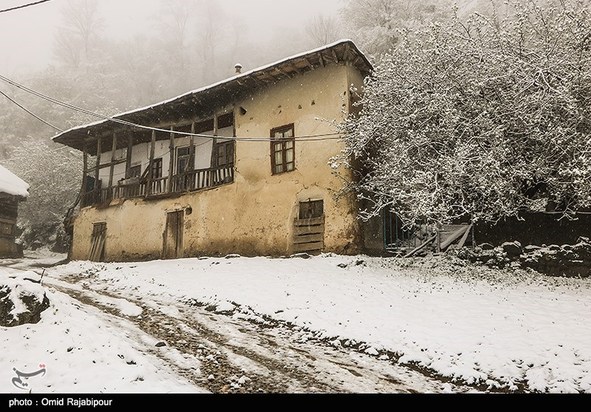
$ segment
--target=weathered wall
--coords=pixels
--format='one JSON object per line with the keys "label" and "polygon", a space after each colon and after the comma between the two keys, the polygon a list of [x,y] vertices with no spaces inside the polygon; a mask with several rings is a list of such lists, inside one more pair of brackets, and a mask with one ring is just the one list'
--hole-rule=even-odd
{"label": "weathered wall", "polygon": [[[18,197],[13,196],[2,193],[0,193],[0,223],[4,226],[10,227],[16,224],[18,213]],[[22,250],[15,242],[14,233],[9,234],[7,233],[3,233],[0,229],[0,257],[17,257],[22,255]]]}
{"label": "weathered wall", "polygon": [[8,238],[0,238],[0,258],[9,257],[17,257],[22,256],[22,251],[19,247],[12,239]]}
{"label": "weathered wall", "polygon": [[[356,216],[357,208],[350,194],[337,200],[335,196],[342,187],[342,180],[332,172],[328,161],[343,148],[337,139],[313,142],[296,141],[296,171],[272,176],[269,142],[237,141],[235,183],[218,188],[157,201],[131,200],[115,203],[104,209],[84,208],[75,220],[72,259],[87,259],[90,246],[93,223],[107,221],[106,260],[131,260],[161,257],[167,211],[186,210],[184,226],[184,246],[185,256],[237,253],[244,255],[285,255],[291,253],[293,222],[298,212],[298,202],[310,199],[323,199],[325,211],[325,250],[340,253],[355,253],[359,251],[360,230]],[[276,84],[268,89],[257,92],[236,104],[236,135],[242,137],[269,137],[272,128],[294,123],[296,136],[325,134],[335,132],[331,121],[340,121],[349,104],[349,85],[360,80],[350,66],[330,66]],[[341,171],[345,178],[349,176],[347,171]],[[240,108],[246,109],[246,114],[242,115]]]}

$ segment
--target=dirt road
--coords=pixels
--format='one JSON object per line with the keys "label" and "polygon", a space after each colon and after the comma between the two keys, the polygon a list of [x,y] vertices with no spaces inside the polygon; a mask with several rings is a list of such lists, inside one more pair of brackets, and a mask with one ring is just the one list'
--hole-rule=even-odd
{"label": "dirt road", "polygon": [[[262,322],[239,318],[215,311],[196,302],[178,302],[173,305],[159,301],[158,296],[135,294],[130,296],[109,285],[102,284],[100,279],[82,274],[56,277],[51,276],[59,267],[49,272],[44,279],[44,285],[77,301],[88,316],[99,316],[121,334],[136,340],[142,351],[158,357],[175,373],[214,393],[408,393],[475,392],[474,388],[462,387],[397,364],[393,356],[383,355],[379,358],[362,353],[351,347],[346,347],[316,338],[314,334],[271,319]],[[125,313],[123,303],[140,308],[137,313]],[[158,346],[146,344],[146,333],[158,341]],[[21,261],[13,263],[12,268],[32,269]],[[34,269],[39,272],[41,264]],[[187,362],[188,358],[198,362]]]}

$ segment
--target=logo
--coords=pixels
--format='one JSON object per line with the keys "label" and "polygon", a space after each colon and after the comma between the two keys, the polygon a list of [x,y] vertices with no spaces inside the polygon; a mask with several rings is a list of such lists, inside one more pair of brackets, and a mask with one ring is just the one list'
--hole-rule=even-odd
{"label": "logo", "polygon": [[13,367],[13,370],[17,376],[11,379],[14,386],[20,389],[25,390],[29,390],[28,379],[34,377],[41,375],[43,377],[46,373],[46,367],[43,363],[39,365],[39,370],[30,373],[22,372]]}

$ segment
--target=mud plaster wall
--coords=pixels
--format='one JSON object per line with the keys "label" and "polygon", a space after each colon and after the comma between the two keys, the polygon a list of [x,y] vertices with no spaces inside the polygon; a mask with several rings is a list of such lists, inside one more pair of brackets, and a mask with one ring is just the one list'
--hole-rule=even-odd
{"label": "mud plaster wall", "polygon": [[[359,228],[356,216],[357,208],[351,195],[337,200],[335,196],[343,185],[342,180],[334,174],[329,165],[329,160],[343,148],[336,139],[316,142],[296,142],[296,170],[287,174],[271,175],[270,142],[238,141],[236,145],[236,174],[234,183],[220,188],[187,194],[176,198],[155,201],[127,200],[103,209],[84,208],[75,221],[72,259],[87,259],[90,246],[93,223],[107,221],[106,259],[111,261],[161,257],[167,212],[178,210],[191,211],[185,215],[183,248],[185,256],[239,254],[247,256],[262,255],[286,255],[291,253],[293,229],[293,222],[297,215],[299,201],[323,199],[326,219],[325,238],[325,251],[340,253],[357,253],[359,249]],[[236,104],[236,135],[242,137],[270,137],[270,129],[293,123],[296,136],[324,134],[335,132],[331,121],[340,121],[349,104],[349,86],[353,82],[360,84],[361,78],[350,66],[330,66],[276,84],[254,94]],[[342,176],[349,177],[348,172],[341,169]],[[247,110],[243,116],[239,108]]]}
{"label": "mud plaster wall", "polygon": [[5,257],[14,257],[18,255],[19,255],[19,250],[17,246],[13,240],[12,239],[4,238],[0,238],[0,258]]}

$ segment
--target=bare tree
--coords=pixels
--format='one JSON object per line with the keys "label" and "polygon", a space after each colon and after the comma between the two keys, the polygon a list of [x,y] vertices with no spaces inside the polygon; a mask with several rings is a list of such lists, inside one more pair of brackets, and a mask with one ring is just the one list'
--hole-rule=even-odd
{"label": "bare tree", "polygon": [[339,25],[339,21],[335,18],[331,16],[318,15],[313,17],[305,27],[305,32],[312,43],[312,46],[322,46],[333,42],[341,38],[341,29]]}
{"label": "bare tree", "polygon": [[63,26],[60,28],[56,37],[55,54],[65,63],[76,67],[81,63],[80,49],[84,52],[83,57],[85,61],[89,60],[91,48],[93,44],[97,39],[104,26],[104,21],[100,14],[97,0],[69,0],[61,10],[62,14]]}
{"label": "bare tree", "polygon": [[399,43],[401,36],[400,31],[404,29],[416,30],[428,23],[440,20],[451,15],[452,0],[424,0],[420,1],[408,0],[346,0],[346,4],[341,11],[342,18],[351,35],[369,55],[379,55],[387,52]]}

